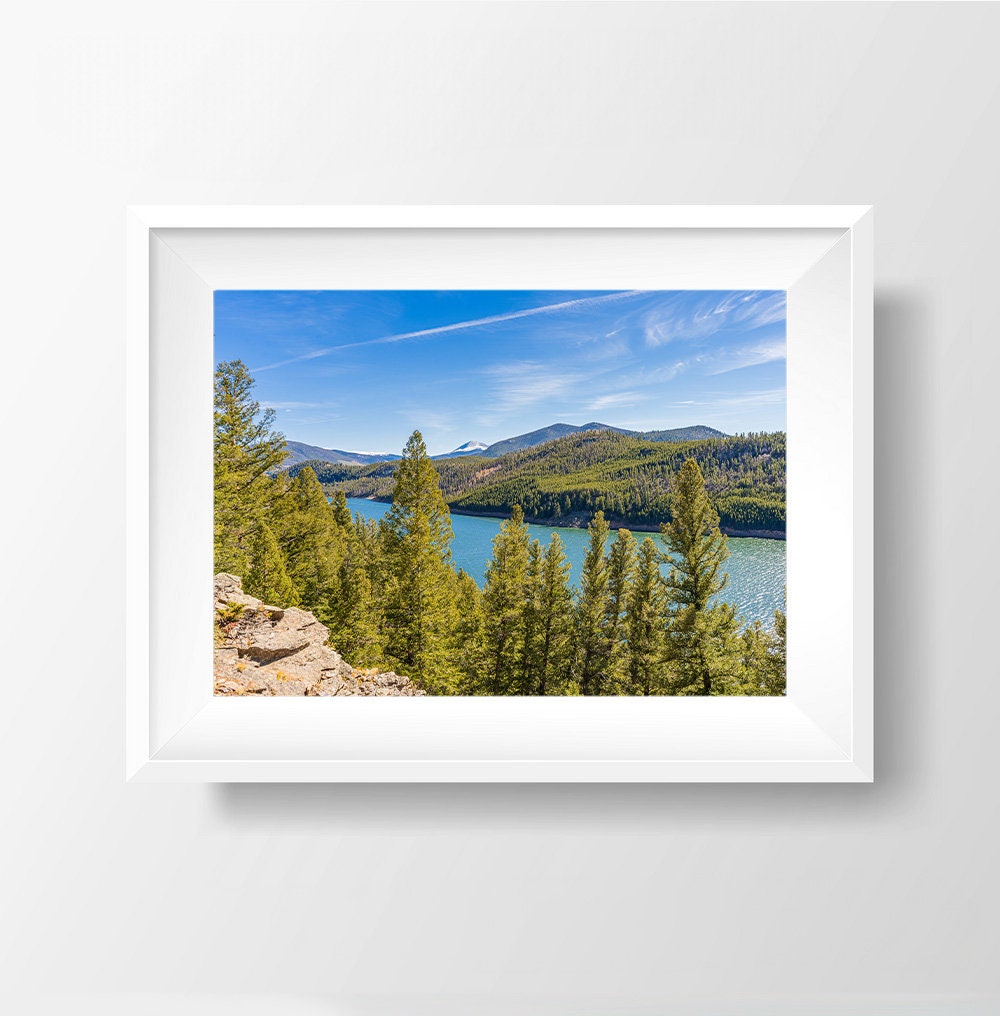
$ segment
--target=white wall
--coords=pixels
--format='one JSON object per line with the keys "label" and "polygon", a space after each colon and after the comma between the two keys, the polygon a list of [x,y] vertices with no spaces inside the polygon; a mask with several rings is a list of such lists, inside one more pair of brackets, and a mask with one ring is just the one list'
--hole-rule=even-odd
{"label": "white wall", "polygon": [[[1000,82],[998,6],[365,5],[93,2],[8,9],[2,34],[4,358],[1,404],[7,439],[0,730],[4,783],[0,871],[0,987],[19,998],[13,1012],[39,1011],[260,1013],[447,1012],[992,1012],[997,996],[996,608],[996,397]],[[338,203],[343,202],[874,203],[877,207],[877,783],[869,786],[470,787],[126,786],[122,780],[123,210],[126,203]]]}

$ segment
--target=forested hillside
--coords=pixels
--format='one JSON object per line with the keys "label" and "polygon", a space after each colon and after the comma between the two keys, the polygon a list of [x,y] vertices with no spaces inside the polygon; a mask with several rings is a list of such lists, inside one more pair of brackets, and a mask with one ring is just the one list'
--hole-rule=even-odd
{"label": "forested hillside", "polygon": [[320,461],[341,464],[366,465],[377,462],[397,460],[401,457],[397,454],[370,454],[323,448],[295,441],[287,441],[285,445],[286,456],[281,465],[286,468],[309,461]]}
{"label": "forested hillside", "polygon": [[[419,432],[413,432],[395,469],[391,511],[377,524],[349,514],[343,489],[329,501],[313,469],[305,466],[294,475],[275,469],[284,455],[284,437],[272,430],[274,411],[262,411],[252,396],[253,379],[240,360],[219,364],[215,387],[215,499],[214,572],[240,578],[245,593],[279,609],[261,608],[272,618],[300,605],[329,629],[329,644],[354,667],[376,667],[407,678],[428,694],[503,695],[783,695],[785,690],[785,617],[776,610],[772,632],[757,623],[745,627],[725,599],[728,548],[700,466],[685,446],[660,446],[670,456],[665,504],[672,520],[662,526],[662,544],[647,536],[640,544],[625,527],[612,538],[602,510],[594,511],[579,588],[569,586],[570,567],[557,532],[545,546],[530,537],[517,503],[495,537],[484,588],[451,564],[451,515],[441,489],[445,468],[482,470],[484,460],[432,463]],[[569,476],[599,468],[601,437],[578,435],[545,454]],[[718,449],[698,452],[721,470],[743,461],[747,477],[775,453],[762,437],[728,458]],[[238,602],[216,604],[217,627],[237,624],[244,607]],[[614,446],[627,461],[654,457],[646,442]],[[530,451],[508,464],[512,483],[533,462]]]}
{"label": "forested hillside", "polygon": [[725,437],[723,433],[712,428],[703,426],[695,426],[663,431],[638,432],[598,422],[591,422],[579,426],[557,423],[544,428],[495,442],[483,450],[482,454],[487,457],[494,458],[516,451],[527,449],[572,434],[576,434],[586,431],[610,431],[652,441],[683,441]]}
{"label": "forested hillside", "polygon": [[[670,483],[688,457],[697,461],[721,525],[732,533],[764,531],[781,535],[785,528],[785,434],[755,434],[690,441],[651,441],[615,431],[585,431],[492,459],[472,455],[457,459],[444,459],[436,462],[445,499],[452,508],[462,511],[510,514],[517,503],[529,518],[557,521],[573,514],[602,511],[616,523],[653,527],[670,520]],[[310,461],[309,465],[329,491],[341,491],[348,496],[392,499],[396,464],[381,463],[359,468]]]}

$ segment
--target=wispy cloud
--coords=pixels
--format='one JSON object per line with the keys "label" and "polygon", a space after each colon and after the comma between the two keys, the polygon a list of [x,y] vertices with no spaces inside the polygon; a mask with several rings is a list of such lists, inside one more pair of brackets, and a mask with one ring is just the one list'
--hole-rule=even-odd
{"label": "wispy cloud", "polygon": [[477,328],[539,315],[592,308],[606,303],[643,295],[645,291],[628,291],[599,296],[581,298],[538,307],[530,308],[413,331],[394,334],[351,343],[345,343],[316,350],[285,360],[253,368],[254,374],[325,356],[337,351],[428,338],[461,330]]}
{"label": "wispy cloud", "polygon": [[665,302],[648,312],[643,318],[641,325],[647,347],[654,348],[672,341],[705,339],[723,330],[736,327],[748,331],[784,320],[786,311],[785,292],[768,292],[752,291],[721,294],[708,294],[693,305],[679,297]]}
{"label": "wispy cloud", "polygon": [[277,411],[287,410],[308,409],[335,408],[335,404],[329,403],[308,402],[296,401],[262,401],[261,406],[265,409],[273,409]]}
{"label": "wispy cloud", "polygon": [[483,373],[489,377],[490,408],[502,414],[541,402],[557,400],[569,396],[587,376],[577,372],[553,371],[549,365],[534,361],[517,361],[512,363],[494,365],[484,369]]}
{"label": "wispy cloud", "polygon": [[626,391],[601,395],[592,401],[588,406],[588,410],[597,411],[612,408],[623,408],[632,406],[646,400],[650,397],[634,391]]}
{"label": "wispy cloud", "polygon": [[672,407],[688,406],[738,409],[743,407],[765,405],[779,405],[784,403],[786,398],[786,389],[782,387],[772,389],[747,391],[737,395],[708,393],[699,398],[691,400],[676,401],[667,404]]}
{"label": "wispy cloud", "polygon": [[719,357],[717,365],[706,371],[707,375],[718,375],[786,358],[786,339],[782,336],[727,351]]}

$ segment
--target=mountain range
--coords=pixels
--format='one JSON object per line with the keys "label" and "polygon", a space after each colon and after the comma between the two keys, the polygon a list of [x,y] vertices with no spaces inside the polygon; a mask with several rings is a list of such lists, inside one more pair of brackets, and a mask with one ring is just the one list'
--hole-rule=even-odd
{"label": "mountain range", "polygon": [[[785,525],[785,434],[781,433],[728,436],[667,439],[662,431],[655,440],[609,428],[574,432],[490,458],[479,455],[452,455],[435,462],[441,490],[452,512],[507,517],[517,503],[530,521],[560,520],[556,525],[584,525],[598,508],[616,524],[655,529],[670,518],[671,479],[689,457],[697,460],[724,530],[734,535],[781,536]],[[350,497],[390,501],[394,493],[396,462],[380,462],[359,466],[313,461],[308,464],[329,495],[338,490]],[[293,476],[307,466],[292,466]]]}
{"label": "mountain range", "polygon": [[328,449],[295,441],[285,441],[288,455],[281,467],[286,469],[307,461],[321,461],[346,465],[368,465],[378,462],[399,460],[402,455],[387,453],[367,453]]}
{"label": "mountain range", "polygon": [[[629,430],[598,422],[592,422],[578,426],[562,423],[556,423],[537,430],[508,438],[489,445],[479,441],[468,441],[451,452],[432,456],[436,460],[472,455],[496,458],[514,451],[525,450],[568,435],[589,431],[608,431],[656,442],[694,441],[726,437],[724,433],[713,428],[700,425],[675,429],[645,432]],[[307,461],[319,461],[342,465],[370,465],[375,463],[399,460],[400,454],[354,452],[323,448],[294,441],[286,441],[288,456],[283,464],[286,469]]]}

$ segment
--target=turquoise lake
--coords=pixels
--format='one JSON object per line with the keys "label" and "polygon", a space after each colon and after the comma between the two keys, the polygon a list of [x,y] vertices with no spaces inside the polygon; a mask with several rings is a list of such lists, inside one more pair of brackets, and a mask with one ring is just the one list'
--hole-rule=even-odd
{"label": "turquoise lake", "polygon": [[[730,582],[719,598],[734,604],[747,623],[759,619],[769,628],[773,622],[773,613],[776,608],[784,609],[786,546],[785,541],[730,537],[729,542],[730,556],[726,564]],[[456,567],[464,569],[481,587],[484,583],[486,566],[492,556],[492,542],[503,520],[499,519],[453,514],[451,519],[454,532],[452,555]],[[578,584],[588,538],[586,529],[528,525],[530,537],[539,539],[544,546],[554,532],[559,534],[571,565],[571,583]],[[367,519],[379,519],[390,509],[388,504],[364,499],[348,498],[349,509]],[[650,534],[662,550],[662,543],[657,534],[635,533],[639,542]]]}

